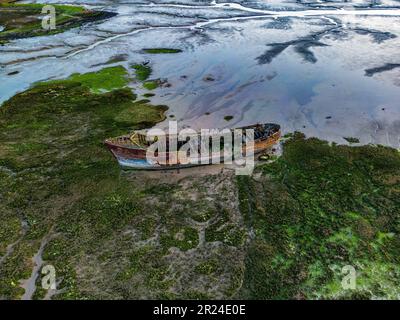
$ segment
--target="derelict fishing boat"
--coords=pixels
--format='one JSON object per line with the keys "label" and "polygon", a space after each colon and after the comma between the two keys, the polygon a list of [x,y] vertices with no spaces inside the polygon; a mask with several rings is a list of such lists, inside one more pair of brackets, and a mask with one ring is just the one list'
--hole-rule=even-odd
{"label": "derelict fishing boat", "polygon": [[[165,152],[161,153],[156,151],[153,157],[149,157],[147,153],[148,149],[153,143],[146,140],[146,131],[134,131],[133,134],[121,136],[114,138],[106,139],[104,142],[117,160],[121,167],[129,169],[161,170],[168,169],[176,169],[224,162],[223,151],[223,142],[221,150],[217,152],[210,152],[206,154],[207,158],[205,159],[200,155],[198,163],[182,163],[177,155],[181,151],[169,152],[167,143]],[[248,153],[248,147],[245,142],[246,138],[244,133],[246,129],[254,129],[254,143],[251,147],[255,155],[266,151],[277,143],[281,135],[279,124],[267,123],[265,124],[257,124],[230,130],[233,136],[235,130],[241,129],[243,133],[243,143],[242,152],[244,156]],[[182,146],[185,142],[178,142],[177,147],[177,151]],[[201,139],[200,133],[196,135]],[[166,136],[166,140],[168,143],[168,136]]]}

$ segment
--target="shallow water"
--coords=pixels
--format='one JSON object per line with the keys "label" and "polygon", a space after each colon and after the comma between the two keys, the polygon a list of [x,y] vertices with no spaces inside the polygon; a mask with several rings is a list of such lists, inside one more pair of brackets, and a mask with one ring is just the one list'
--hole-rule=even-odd
{"label": "shallow water", "polygon": [[[0,103],[37,81],[66,77],[72,73],[92,71],[104,67],[104,63],[117,56],[123,57],[117,64],[125,65],[150,60],[153,70],[152,78],[166,78],[172,86],[155,90],[154,103],[166,104],[170,107],[168,114],[182,126],[203,127],[231,127],[259,122],[276,122],[281,124],[285,133],[298,130],[310,135],[346,144],[344,137],[357,137],[364,143],[377,143],[399,147],[400,127],[400,67],[370,75],[366,70],[400,63],[400,3],[395,1],[380,1],[373,9],[367,8],[370,2],[357,1],[352,3],[312,2],[306,5],[291,1],[265,1],[225,3],[183,1],[160,1],[152,4],[145,1],[45,1],[56,3],[84,3],[89,6],[120,13],[107,21],[91,24],[54,36],[18,40],[0,48]],[[180,48],[184,51],[178,54],[158,55],[142,54],[141,49],[150,47],[167,47]],[[223,118],[228,115],[234,118],[228,122]],[[17,70],[19,74],[7,75]],[[138,88],[137,93],[146,92]],[[166,121],[158,126],[165,127]]]}

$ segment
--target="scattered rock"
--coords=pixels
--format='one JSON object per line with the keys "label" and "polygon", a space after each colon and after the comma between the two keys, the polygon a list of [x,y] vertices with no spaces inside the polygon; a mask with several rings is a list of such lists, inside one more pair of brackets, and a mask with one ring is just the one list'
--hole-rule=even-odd
{"label": "scattered rock", "polygon": [[203,81],[212,82],[210,81],[215,81],[215,78],[211,75],[206,75],[203,79]]}

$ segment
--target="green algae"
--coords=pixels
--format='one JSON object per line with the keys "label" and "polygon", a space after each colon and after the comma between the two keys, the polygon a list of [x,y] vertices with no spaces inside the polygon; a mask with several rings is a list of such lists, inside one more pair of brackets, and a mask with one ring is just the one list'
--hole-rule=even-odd
{"label": "green algae", "polygon": [[149,104],[147,100],[142,100],[131,104],[132,106],[123,110],[115,116],[115,120],[124,123],[129,123],[133,122],[141,125],[145,127],[149,126],[153,123],[159,122],[165,119],[165,112],[169,108],[163,105],[155,106]]}
{"label": "green algae", "polygon": [[[323,298],[328,299],[367,298],[392,298],[399,294],[398,285],[400,281],[398,264],[400,249],[399,224],[400,156],[397,150],[384,147],[365,146],[355,147],[332,145],[314,138],[306,139],[297,132],[284,145],[283,155],[273,163],[262,165],[260,169],[264,175],[262,180],[256,183],[248,177],[237,178],[240,195],[241,210],[248,224],[253,229],[256,236],[248,250],[245,276],[241,296],[248,298],[267,299]],[[341,271],[344,265],[354,266],[358,274],[356,290],[342,289],[341,282],[343,275]],[[370,267],[379,264],[378,268]],[[386,269],[392,272],[380,271]]]}
{"label": "green algae", "polygon": [[[19,4],[13,3],[2,3],[4,4],[0,4],[0,8],[4,8],[17,10],[22,9],[20,10],[26,9],[33,10],[36,12],[40,12],[45,4],[25,4],[17,3]],[[68,5],[54,5],[55,8],[61,13],[71,15],[84,13],[86,10],[84,7]]]}
{"label": "green algae", "polygon": [[[164,118],[165,107],[153,107],[147,102],[135,102],[136,97],[126,86],[126,71],[120,68],[108,68],[99,72],[83,75],[73,75],[69,79],[38,84],[6,101],[0,109],[0,162],[6,179],[1,179],[0,192],[7,219],[1,220],[7,225],[2,228],[0,249],[4,251],[6,245],[19,240],[11,253],[0,266],[0,297],[17,298],[24,292],[19,286],[19,280],[29,278],[31,270],[31,259],[44,237],[56,233],[57,237],[49,242],[43,253],[44,259],[56,267],[57,273],[63,279],[61,287],[65,290],[57,297],[64,299],[81,298],[74,265],[79,261],[80,251],[91,252],[100,239],[105,239],[122,227],[137,215],[143,205],[135,188],[127,180],[120,177],[120,170],[115,160],[102,143],[105,138],[122,134],[134,129],[153,125]],[[133,108],[140,111],[140,117],[121,118],[121,114]],[[26,234],[21,233],[21,219],[28,221]],[[145,112],[154,113],[146,119]]]}
{"label": "green algae", "polygon": [[[134,129],[149,127],[164,119],[165,106],[152,106],[148,100],[137,100],[135,94],[121,82],[119,88],[104,92],[87,77],[75,75],[67,79],[38,84],[6,101],[0,109],[0,175],[1,207],[7,218],[1,240],[1,249],[19,240],[13,251],[0,266],[0,298],[20,298],[24,291],[19,284],[21,279],[27,279],[32,271],[31,260],[44,237],[50,237],[42,256],[44,263],[55,266],[60,291],[52,299],[105,299],[213,297],[192,276],[195,266],[202,262],[199,232],[189,219],[192,205],[181,186],[172,181],[149,183],[133,174],[121,171],[116,161],[102,143],[105,138],[125,134]],[[237,277],[231,274],[234,270],[226,266],[215,269],[205,281],[211,286],[222,286],[220,296],[229,288],[237,288]],[[198,210],[192,214],[202,221],[220,215],[219,209],[206,208],[222,201],[208,202],[207,188],[202,187]],[[180,250],[191,262],[172,266],[170,257],[171,247]],[[223,261],[233,261],[234,255],[227,257],[219,247],[213,257],[221,267]],[[46,292],[38,287],[33,298],[41,300]],[[98,72],[97,77],[103,81],[107,80],[109,72]],[[27,222],[26,234],[21,229],[22,220]],[[230,216],[223,220],[228,225],[232,225]],[[39,275],[37,285],[41,286]]]}
{"label": "green algae", "polygon": [[209,275],[213,274],[219,270],[220,268],[220,266],[217,260],[213,259],[207,261],[205,261],[199,264],[195,267],[195,272],[199,274],[205,275]]}
{"label": "green algae", "polygon": [[126,87],[129,82],[128,73],[124,67],[120,66],[110,67],[102,69],[96,72],[92,72],[83,74],[76,73],[71,75],[67,80],[55,80],[47,82],[42,82],[35,85],[38,86],[47,86],[51,84],[55,85],[59,84],[63,85],[67,81],[70,83],[75,83],[80,85],[88,89],[93,93],[100,93],[112,91],[118,89],[122,89]]}
{"label": "green algae", "polygon": [[[154,79],[148,80],[152,72],[152,71],[151,67],[146,65],[140,64],[135,64],[131,67],[136,70],[135,71],[136,79],[143,83],[142,84],[143,88],[147,89],[148,90],[153,90],[159,87],[162,83],[163,82],[159,79]],[[151,93],[146,93],[148,94],[144,94],[144,97],[151,97],[155,95]]]}
{"label": "green algae", "polygon": [[168,54],[179,53],[183,51],[181,49],[167,48],[147,48],[142,50],[146,53],[153,54]]}
{"label": "green algae", "polygon": [[[83,75],[73,75],[68,79],[39,84],[7,101],[0,109],[0,252],[19,240],[13,251],[0,266],[0,298],[19,298],[23,293],[18,281],[30,277],[32,257],[44,236],[53,235],[42,254],[45,262],[55,265],[63,291],[54,297],[58,299],[119,298],[219,298],[224,297],[288,299],[296,298],[395,298],[399,293],[399,220],[400,166],[399,153],[391,148],[366,146],[355,147],[332,145],[317,139],[306,139],[299,133],[290,135],[284,145],[283,155],[274,162],[259,166],[262,178],[239,177],[235,180],[243,222],[233,215],[232,203],[236,200],[236,192],[224,194],[220,188],[210,202],[210,188],[230,180],[217,175],[194,181],[189,191],[171,181],[163,184],[158,181],[149,187],[135,176],[122,173],[113,157],[102,144],[104,138],[124,134],[134,129],[149,127],[164,119],[165,106],[152,106],[149,100],[139,100],[127,86],[127,73],[119,68]],[[358,272],[357,291],[345,290],[340,286],[343,265],[353,265]],[[178,257],[185,256],[174,264],[169,256],[172,247],[180,250]],[[205,223],[205,244],[200,243],[198,223]],[[246,255],[245,267],[238,257],[245,251]],[[203,288],[196,280],[199,276],[209,287]],[[210,252],[199,251],[203,245],[214,248]],[[22,220],[28,224],[26,235],[21,228]],[[44,293],[38,289],[34,298],[42,298]]]}
{"label": "green algae", "polygon": [[159,81],[155,80],[150,80],[152,81],[147,81],[143,83],[143,87],[148,90],[153,90],[159,87]]}
{"label": "green algae", "polygon": [[156,219],[152,217],[144,217],[137,226],[137,228],[139,231],[141,235],[141,239],[144,240],[148,239],[154,236],[156,231],[157,225],[157,219]]}
{"label": "green algae", "polygon": [[134,69],[135,69],[136,78],[140,81],[144,81],[148,79],[152,72],[152,70],[150,66],[148,66],[141,64],[136,64],[131,67]]}
{"label": "green algae", "polygon": [[[0,256],[4,256],[7,251],[7,246],[11,245],[17,241],[22,232],[21,220],[11,213],[9,209],[2,205],[0,205]],[[2,178],[2,182],[6,182],[3,180]]]}
{"label": "green algae", "polygon": [[246,237],[246,232],[242,229],[235,225],[229,222],[230,221],[229,212],[225,210],[209,225],[205,232],[205,238],[207,242],[221,242],[227,245],[237,247],[242,245]]}
{"label": "green algae", "polygon": [[103,69],[97,72],[82,74],[75,74],[68,78],[72,81],[81,83],[81,85],[89,88],[92,92],[97,93],[118,89],[126,87],[129,81],[128,76],[127,70],[121,66],[112,67]]}
{"label": "green algae", "polygon": [[110,17],[115,14],[105,12],[85,10],[87,9],[78,6],[60,5],[54,5],[56,12],[56,29],[52,30],[46,30],[42,28],[42,23],[40,18],[42,9],[46,4],[26,4],[2,3],[0,6],[0,25],[5,26],[4,30],[0,32],[0,44],[6,44],[9,40],[31,37],[61,33],[69,29],[80,26],[85,23],[103,19]]}

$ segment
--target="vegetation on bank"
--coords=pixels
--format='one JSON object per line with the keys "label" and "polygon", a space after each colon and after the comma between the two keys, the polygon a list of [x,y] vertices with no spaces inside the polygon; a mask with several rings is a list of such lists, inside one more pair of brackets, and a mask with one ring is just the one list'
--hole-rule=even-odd
{"label": "vegetation on bank", "polygon": [[[42,257],[45,265],[54,265],[59,283],[53,299],[206,298],[232,296],[240,286],[242,263],[238,258],[243,256],[243,247],[234,247],[236,235],[242,232],[238,210],[233,207],[234,185],[232,179],[223,178],[221,184],[219,175],[186,181],[184,186],[170,178],[164,183],[136,173],[122,172],[114,158],[103,144],[105,138],[125,134],[133,129],[147,128],[164,119],[165,106],[152,106],[148,100],[137,100],[131,89],[125,87],[128,75],[119,68],[108,68],[97,72],[83,75],[74,75],[67,79],[40,83],[5,102],[0,109],[0,198],[0,298],[11,299],[20,298],[24,292],[20,281],[30,278],[33,268],[33,259],[41,244],[45,243]],[[42,299],[46,293],[40,286],[41,278],[39,274],[36,283],[37,287],[33,299]],[[206,258],[217,263],[219,267],[201,265]],[[219,189],[213,191],[205,185],[216,185]],[[120,85],[109,84],[110,78]],[[211,219],[210,228],[205,222]],[[207,233],[207,240],[201,235]]]}
{"label": "vegetation on bank", "polygon": [[[152,68],[148,65],[140,64],[136,64],[131,67],[135,70],[136,79],[142,82],[142,87],[150,91],[155,89],[159,87],[164,83],[161,79],[152,79],[148,80],[152,72]],[[143,97],[151,97],[154,95],[150,93],[145,93]]]}
{"label": "vegetation on bank", "polygon": [[226,115],[228,116],[224,116],[224,120],[227,121],[229,121],[233,119],[234,117],[230,115]]}
{"label": "vegetation on bank", "polygon": [[69,29],[80,26],[85,23],[108,18],[114,16],[114,13],[95,11],[88,10],[82,7],[65,5],[54,5],[56,12],[56,29],[52,30],[45,30],[42,26],[42,21],[40,18],[42,9],[45,4],[18,4],[6,2],[7,3],[0,3],[0,25],[4,27],[4,30],[0,32],[0,43],[4,44],[11,40],[30,37],[47,35],[61,33]]}
{"label": "vegetation on bank", "polygon": [[[129,76],[127,71],[124,67],[120,66],[115,66],[102,69],[96,72],[92,72],[83,74],[76,73],[71,75],[67,81],[71,83],[79,83],[83,87],[87,89],[92,93],[100,93],[112,91],[117,89],[121,89],[125,88],[129,82]],[[54,80],[52,81],[44,82],[36,84],[36,86],[45,86],[61,84],[61,85],[66,83],[66,80]]]}
{"label": "vegetation on bank", "polygon": [[352,137],[343,137],[343,139],[344,139],[351,144],[354,143],[360,143],[360,140],[358,138]]}
{"label": "vegetation on bank", "polygon": [[[306,139],[301,133],[297,133],[284,144],[284,153],[275,163],[263,165],[260,169],[263,175],[257,182],[249,177],[238,177],[238,183],[242,213],[255,236],[249,247],[246,262],[246,271],[240,297],[262,299],[312,299],[316,298],[333,299],[358,298],[362,299],[379,298],[399,299],[400,293],[400,218],[400,156],[398,151],[387,147],[364,146],[356,147],[333,145],[314,138]],[[342,268],[349,265],[357,271],[356,290],[343,289],[341,282],[346,273],[342,273]]]}
{"label": "vegetation on bank", "polygon": [[168,54],[179,53],[183,51],[181,49],[169,48],[146,48],[142,50],[144,51],[143,52],[151,54]]}

